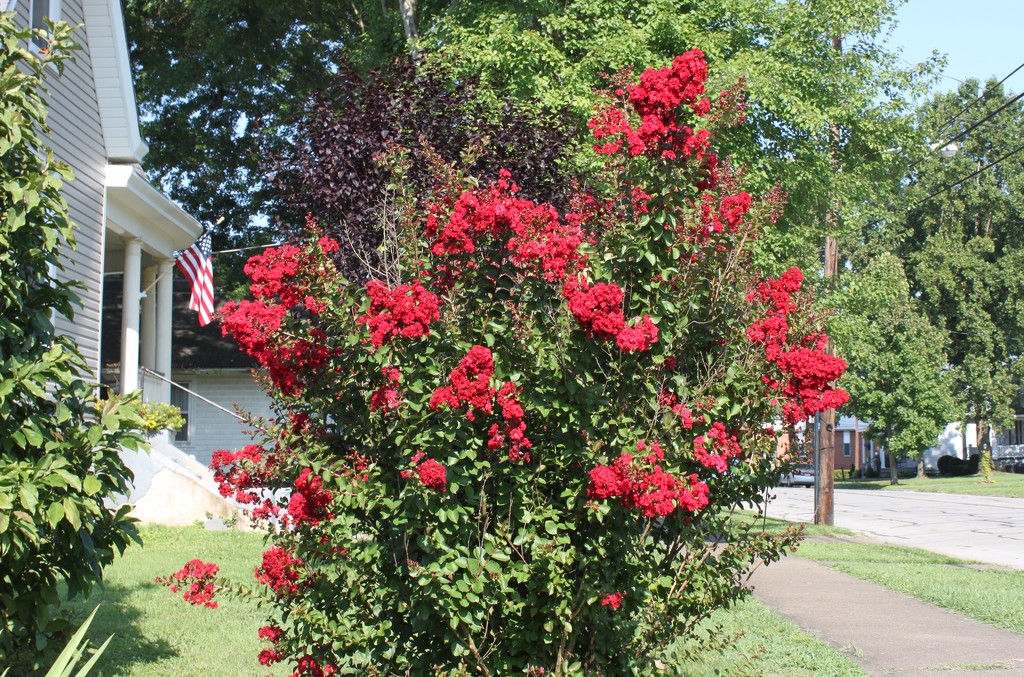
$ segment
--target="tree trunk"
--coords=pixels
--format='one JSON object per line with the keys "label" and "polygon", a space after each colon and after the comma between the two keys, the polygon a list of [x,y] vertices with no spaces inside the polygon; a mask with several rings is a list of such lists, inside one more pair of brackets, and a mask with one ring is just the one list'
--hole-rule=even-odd
{"label": "tree trunk", "polygon": [[416,0],[398,0],[398,3],[403,25],[405,35],[410,52],[410,55],[414,62],[418,62],[419,53],[415,43],[418,37],[416,21]]}
{"label": "tree trunk", "polygon": [[917,458],[917,479],[926,479],[925,462],[923,451]]}
{"label": "tree trunk", "polygon": [[893,452],[887,452],[890,474],[890,485],[899,485],[897,464],[897,460]]}
{"label": "tree trunk", "polygon": [[978,447],[981,454],[981,466],[984,483],[993,483],[992,470],[993,470],[992,459],[992,451],[989,436],[989,425],[986,419],[978,419],[977,422]]}

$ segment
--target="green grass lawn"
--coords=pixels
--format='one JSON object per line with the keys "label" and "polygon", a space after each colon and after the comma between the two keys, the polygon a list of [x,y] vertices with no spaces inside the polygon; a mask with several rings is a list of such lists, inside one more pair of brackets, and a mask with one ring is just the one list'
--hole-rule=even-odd
{"label": "green grass lawn", "polygon": [[888,478],[865,480],[856,479],[835,481],[835,488],[854,489],[908,491],[965,494],[970,495],[1024,498],[1024,474],[993,472],[993,483],[984,483],[981,475],[965,477],[953,477],[899,478],[899,485],[890,485]]}
{"label": "green grass lawn", "polygon": [[264,549],[260,534],[236,531],[211,532],[198,527],[180,528],[145,527],[141,531],[144,547],[134,546],[104,571],[105,585],[90,598],[74,605],[83,617],[97,604],[102,604],[89,632],[90,639],[97,645],[113,632],[114,638],[101,659],[93,676],[205,676],[284,675],[290,672],[280,666],[261,666],[255,658],[264,645],[256,635],[265,618],[252,601],[218,595],[218,609],[193,606],[153,580],[158,576],[168,576],[194,557],[218,563],[223,574],[232,580],[248,582],[253,580],[253,571]]}
{"label": "green grass lawn", "polygon": [[[218,610],[192,606],[153,580],[172,573],[193,557],[216,562],[229,579],[248,582],[264,548],[259,534],[233,531],[211,532],[197,527],[181,528],[144,527],[141,531],[144,547],[134,546],[105,571],[106,586],[87,600],[78,601],[73,607],[83,619],[96,604],[102,604],[88,635],[96,645],[112,634],[116,634],[93,676],[204,676],[283,675],[289,672],[280,666],[260,666],[255,657],[263,645],[255,633],[266,621],[253,602],[244,599],[220,597]],[[684,674],[699,677],[715,675],[864,675],[854,662],[823,643],[800,632],[798,628],[754,600],[749,598],[731,608],[717,612],[706,627],[720,626],[716,636],[734,638],[722,653],[700,651],[701,661],[678,666],[667,674]]]}

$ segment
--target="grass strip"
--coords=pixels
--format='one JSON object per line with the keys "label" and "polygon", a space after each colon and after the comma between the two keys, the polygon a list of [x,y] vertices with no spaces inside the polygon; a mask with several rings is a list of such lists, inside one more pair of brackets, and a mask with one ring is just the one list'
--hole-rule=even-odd
{"label": "grass strip", "polygon": [[979,564],[913,548],[811,539],[801,543],[797,555],[825,564],[857,578],[894,590],[996,627],[1024,634],[1024,615],[1020,611],[1024,606],[1024,571]]}
{"label": "grass strip", "polygon": [[985,483],[980,475],[965,477],[953,477],[899,478],[899,485],[891,485],[888,478],[836,480],[834,485],[838,489],[878,490],[891,491],[914,491],[930,493],[946,493],[968,495],[1016,498],[1024,498],[1024,474],[993,472],[993,482]]}

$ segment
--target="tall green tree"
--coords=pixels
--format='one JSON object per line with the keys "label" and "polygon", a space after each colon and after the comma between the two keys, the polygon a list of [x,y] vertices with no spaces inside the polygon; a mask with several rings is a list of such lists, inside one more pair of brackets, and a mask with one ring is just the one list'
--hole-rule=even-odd
{"label": "tall green tree", "polygon": [[910,295],[910,289],[901,260],[889,253],[883,253],[858,270],[846,270],[841,276],[842,288],[834,302],[843,309],[832,321],[832,334],[849,366],[840,383],[850,394],[850,402],[843,409],[871,423],[867,433],[883,444],[889,454],[890,483],[897,484],[896,459],[904,456],[917,459],[918,477],[925,474],[923,452],[934,444],[945,427],[957,414],[948,378],[946,350],[948,342],[945,332],[931,325],[921,311],[919,302]]}
{"label": "tall green tree", "polygon": [[[593,88],[609,86],[601,74],[640,64],[663,64],[691,47],[704,50],[713,69],[712,92],[745,83],[747,124],[723,142],[723,150],[743,166],[754,188],[762,192],[779,183],[790,203],[785,216],[760,244],[762,263],[815,259],[826,214],[843,212],[845,221],[856,221],[880,174],[900,164],[900,158],[883,150],[907,146],[906,97],[928,68],[904,70],[883,43],[899,0],[795,0],[779,4],[750,0],[709,0],[699,3],[676,0],[570,0],[566,2],[348,2],[294,3],[133,0],[125,6],[141,107],[152,149],[147,165],[177,199],[206,221],[228,214],[223,235],[243,233],[252,216],[261,212],[267,195],[256,170],[257,136],[289,142],[292,125],[312,93],[325,87],[341,56],[362,68],[382,64],[407,51],[405,36],[417,35],[421,60],[448,64],[453,80],[477,77],[496,103],[506,96],[538,100],[551,112],[568,107],[585,121],[596,101]],[[414,9],[415,30],[402,21],[401,8]],[[845,37],[843,50],[833,49],[833,38]]]}
{"label": "tall green tree", "polygon": [[[990,428],[1010,426],[1014,416],[1013,403],[1020,388],[1024,337],[1022,281],[1024,274],[1024,167],[1019,149],[1024,132],[1024,107],[994,82],[983,89],[978,81],[967,81],[956,91],[935,96],[920,112],[919,126],[932,143],[943,144],[954,138],[961,146],[955,158],[927,157],[914,167],[908,186],[909,208],[898,224],[893,246],[907,264],[911,287],[932,323],[948,332],[950,339],[949,360],[964,420],[976,423],[985,471],[991,467]],[[961,112],[984,91],[988,91],[980,102]]]}

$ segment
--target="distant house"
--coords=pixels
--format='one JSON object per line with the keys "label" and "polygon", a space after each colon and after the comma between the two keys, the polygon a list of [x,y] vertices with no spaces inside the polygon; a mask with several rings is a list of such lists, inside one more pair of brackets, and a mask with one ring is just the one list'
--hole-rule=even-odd
{"label": "distant house", "polygon": [[[174,330],[171,378],[176,385],[171,387],[170,402],[182,410],[186,425],[169,441],[178,449],[205,466],[209,464],[213,453],[220,449],[235,450],[252,441],[246,431],[250,428],[232,414],[238,409],[258,417],[266,417],[271,414],[270,401],[257,382],[253,370],[259,365],[238,348],[233,339],[222,337],[219,323],[215,322],[199,328],[195,312],[187,307],[190,291],[186,281],[180,277],[175,280],[173,325]],[[104,317],[105,336],[119,335],[122,312],[122,282],[119,276],[108,276],[105,282]],[[103,380],[115,388],[120,371],[116,341],[105,339],[103,343]],[[146,390],[159,381],[143,372],[140,380]]]}
{"label": "distant house", "polygon": [[[84,305],[72,319],[57,317],[57,330],[74,338],[96,379],[99,375],[104,275],[120,274],[124,298],[120,335],[112,338],[118,353],[118,382],[123,393],[133,391],[140,385],[139,366],[144,365],[159,373],[170,374],[172,347],[172,291],[174,251],[188,247],[203,232],[200,224],[152,185],[141,166],[148,149],[140,131],[120,2],[113,0],[0,0],[0,9],[14,10],[17,25],[43,27],[43,16],[80,26],[74,36],[81,46],[60,76],[47,77],[50,144],[57,158],[69,164],[76,178],[62,189],[77,228],[77,248],[65,252],[66,269],[62,277],[82,283],[78,293]],[[170,387],[159,387],[149,394],[152,399],[170,400]]]}

